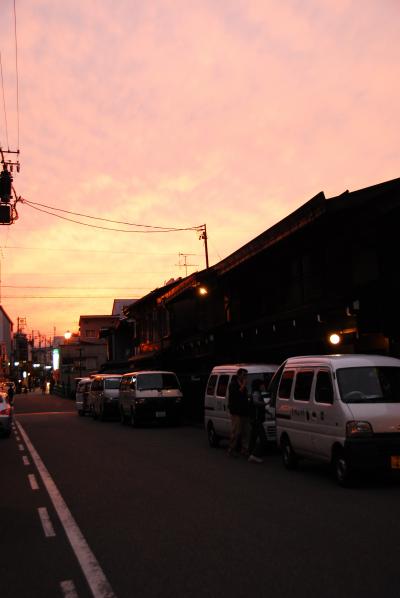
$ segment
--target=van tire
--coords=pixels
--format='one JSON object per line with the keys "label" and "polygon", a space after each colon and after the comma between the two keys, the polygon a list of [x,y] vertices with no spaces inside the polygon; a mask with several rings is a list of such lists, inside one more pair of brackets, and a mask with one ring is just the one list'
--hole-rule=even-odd
{"label": "van tire", "polygon": [[105,415],[104,410],[104,406],[102,405],[100,405],[99,410],[99,421],[104,422],[106,418]]}
{"label": "van tire", "polygon": [[96,410],[94,405],[92,405],[91,413],[93,420],[97,420],[98,417],[97,414]]}
{"label": "van tire", "polygon": [[78,410],[78,412],[79,416],[83,416],[85,415],[85,411],[82,409]]}
{"label": "van tire", "polygon": [[281,439],[282,458],[284,466],[289,470],[293,470],[297,468],[298,464],[298,458],[291,445],[289,438],[286,436]]}
{"label": "van tire", "polygon": [[124,411],[122,407],[121,406],[119,411],[120,415],[120,421],[121,425],[126,425],[127,423],[127,419]]}
{"label": "van tire", "polygon": [[131,409],[130,414],[129,422],[132,427],[137,427],[137,423],[135,415],[133,409]]}
{"label": "van tire", "polygon": [[208,437],[209,446],[213,448],[218,448],[220,439],[216,433],[215,430],[213,423],[209,420],[207,427],[207,439]]}
{"label": "van tire", "polygon": [[353,480],[353,474],[348,461],[345,451],[341,450],[337,450],[334,454],[332,460],[333,470],[336,481],[339,485],[343,487],[350,487]]}

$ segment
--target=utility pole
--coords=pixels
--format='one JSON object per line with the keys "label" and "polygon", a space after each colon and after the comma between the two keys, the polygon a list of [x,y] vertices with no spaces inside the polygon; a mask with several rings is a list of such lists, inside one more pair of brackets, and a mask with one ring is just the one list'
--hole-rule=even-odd
{"label": "utility pole", "polygon": [[3,253],[2,249],[0,247],[0,306],[2,302],[2,261],[4,256]]}
{"label": "utility pole", "polygon": [[208,240],[207,233],[206,224],[199,226],[199,231],[201,231],[200,235],[199,240],[204,240],[205,255],[206,263],[206,267],[208,270],[209,266],[208,247],[207,238]]}
{"label": "utility pole", "polygon": [[[198,267],[198,264],[193,264],[187,263],[187,257],[190,256],[197,255],[195,254],[190,254],[192,253],[187,254],[183,253],[179,253],[179,264],[176,264],[177,266],[186,268],[185,269],[185,275],[187,278],[187,268],[190,267]],[[184,263],[182,265],[181,261],[181,257],[185,258],[184,259]]]}

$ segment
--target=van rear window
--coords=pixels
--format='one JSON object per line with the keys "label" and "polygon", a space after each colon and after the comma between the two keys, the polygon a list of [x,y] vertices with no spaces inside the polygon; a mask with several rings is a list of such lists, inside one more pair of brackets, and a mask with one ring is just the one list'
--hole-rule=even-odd
{"label": "van rear window", "polygon": [[174,374],[166,373],[158,374],[160,373],[150,373],[146,374],[142,374],[138,375],[137,380],[137,390],[166,390],[179,389],[180,391],[180,386],[177,378]]}
{"label": "van rear window", "polygon": [[309,401],[310,397],[311,389],[314,373],[311,369],[310,371],[302,371],[298,372],[296,376],[296,380],[294,392],[294,399],[300,401]]}
{"label": "van rear window", "polygon": [[280,383],[278,393],[278,397],[285,399],[289,399],[290,397],[294,377],[294,370],[284,370]]}
{"label": "van rear window", "polygon": [[114,389],[118,389],[120,385],[120,382],[121,378],[108,378],[110,379],[105,379],[105,389],[110,389],[108,390]]}
{"label": "van rear window", "polygon": [[212,395],[214,394],[217,380],[217,375],[211,375],[208,382],[206,393],[208,395]]}

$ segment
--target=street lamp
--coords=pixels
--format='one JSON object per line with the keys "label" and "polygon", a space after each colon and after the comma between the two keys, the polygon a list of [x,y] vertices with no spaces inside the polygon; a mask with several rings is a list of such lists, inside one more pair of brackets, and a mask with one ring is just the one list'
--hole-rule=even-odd
{"label": "street lamp", "polygon": [[340,335],[336,333],[332,333],[329,337],[329,341],[332,345],[336,345],[340,344],[341,340],[342,340]]}
{"label": "street lamp", "polygon": [[67,342],[71,339],[72,335],[72,334],[69,330],[64,333],[64,337]]}

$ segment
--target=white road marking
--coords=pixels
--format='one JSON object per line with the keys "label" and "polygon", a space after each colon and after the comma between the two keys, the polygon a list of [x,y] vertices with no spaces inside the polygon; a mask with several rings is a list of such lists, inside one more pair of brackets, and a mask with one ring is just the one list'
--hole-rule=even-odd
{"label": "white road marking", "polygon": [[60,585],[62,591],[65,598],[78,598],[78,595],[75,588],[74,584],[72,580],[68,580],[61,582]]}
{"label": "white road marking", "polygon": [[29,451],[41,477],[43,483],[46,488],[55,509],[63,526],[72,548],[76,556],[94,597],[95,598],[115,598],[115,595],[96,558],[86,541],[53,480],[44,464],[29,438],[19,422],[17,422],[18,429]]}
{"label": "white road marking", "polygon": [[19,442],[20,440],[20,436],[16,434],[15,438],[17,439],[15,440]]}
{"label": "white road marking", "polygon": [[39,490],[39,487],[36,478],[34,474],[28,474],[29,483],[30,483],[32,490]]}
{"label": "white road marking", "polygon": [[48,537],[52,537],[56,536],[54,529],[47,510],[45,507],[40,507],[42,508],[38,508],[39,517],[40,517],[44,532],[45,536]]}
{"label": "white road marking", "polygon": [[19,444],[18,447],[20,451],[24,451],[25,449],[23,445],[21,444]]}
{"label": "white road marking", "polygon": [[23,459],[23,463],[25,466],[29,466],[30,464],[30,462],[27,456],[24,455],[22,458]]}

